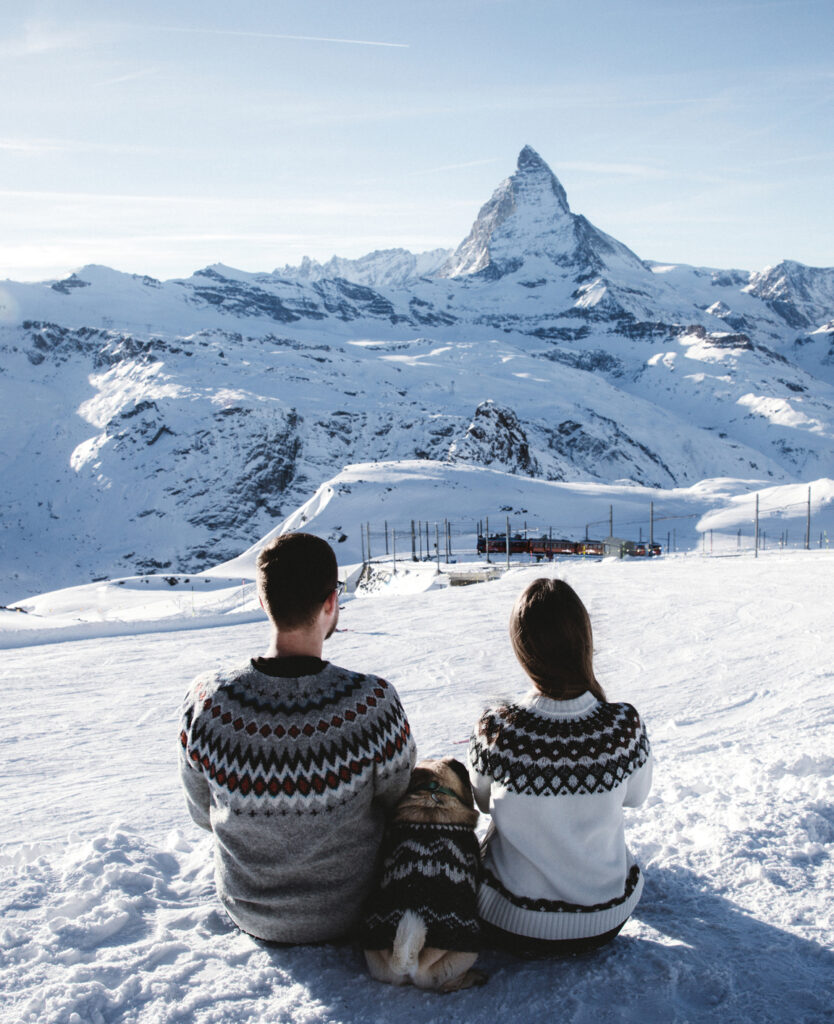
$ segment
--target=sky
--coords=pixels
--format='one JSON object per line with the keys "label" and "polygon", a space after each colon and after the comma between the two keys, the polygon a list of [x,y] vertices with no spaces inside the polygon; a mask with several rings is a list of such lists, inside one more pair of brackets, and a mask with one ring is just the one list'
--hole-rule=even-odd
{"label": "sky", "polygon": [[31,0],[25,5],[3,4],[0,25],[0,279],[37,280],[61,277],[90,262],[161,278],[182,277],[217,261],[249,271],[266,271],[312,258],[356,257],[377,249],[401,247],[417,251],[458,245],[496,186],[513,171],[519,150],[532,144],[563,182],[572,208],[646,259],[757,270],[786,258],[817,266],[834,266],[834,54],[834,5],[828,0],[479,0],[257,2],[77,0]]}

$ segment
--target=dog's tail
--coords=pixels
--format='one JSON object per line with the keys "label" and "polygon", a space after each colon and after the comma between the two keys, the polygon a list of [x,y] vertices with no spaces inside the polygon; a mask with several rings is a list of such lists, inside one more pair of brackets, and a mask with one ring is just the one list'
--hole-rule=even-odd
{"label": "dog's tail", "polygon": [[411,975],[416,970],[419,955],[425,944],[427,931],[425,923],[422,918],[411,910],[406,910],[400,920],[394,940],[390,967],[397,973],[403,975]]}

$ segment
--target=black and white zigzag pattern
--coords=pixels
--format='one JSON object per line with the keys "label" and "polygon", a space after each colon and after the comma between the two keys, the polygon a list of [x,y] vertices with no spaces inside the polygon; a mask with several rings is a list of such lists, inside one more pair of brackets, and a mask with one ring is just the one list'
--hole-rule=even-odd
{"label": "black and white zigzag pattern", "polygon": [[520,896],[507,889],[494,873],[487,868],[483,869],[484,882],[515,906],[523,910],[547,913],[586,914],[594,914],[611,909],[626,902],[634,892],[640,879],[640,868],[635,864],[629,869],[623,894],[604,902],[590,905],[577,904],[559,900],[550,900],[542,898],[531,898]]}
{"label": "black and white zigzag pattern", "polygon": [[648,760],[650,750],[648,739],[637,711],[628,703],[598,703],[591,712],[581,717],[563,718],[545,716],[530,708],[509,704],[484,712],[470,743],[469,754],[470,762],[480,773],[517,794],[540,795],[590,794],[611,791]]}
{"label": "black and white zigzag pattern", "polygon": [[418,914],[427,926],[426,945],[449,950],[474,951],[478,948],[480,930],[477,912],[477,889],[480,865],[479,847],[473,829],[459,825],[413,824],[400,822],[388,825],[382,849],[382,870],[378,888],[369,901],[360,932],[360,942],[366,949],[380,949],[392,946],[401,917],[408,909]]}

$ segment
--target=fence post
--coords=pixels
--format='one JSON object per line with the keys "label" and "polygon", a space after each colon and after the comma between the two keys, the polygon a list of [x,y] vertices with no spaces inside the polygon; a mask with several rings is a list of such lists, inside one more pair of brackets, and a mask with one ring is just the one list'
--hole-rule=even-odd
{"label": "fence post", "polygon": [[759,495],[757,492],[755,500],[755,518],[754,541],[754,557],[758,558],[759,538]]}
{"label": "fence post", "polygon": [[436,522],[435,527],[435,532],[436,534],[435,541],[437,564],[436,574],[440,574],[440,560],[439,537],[439,523]]}

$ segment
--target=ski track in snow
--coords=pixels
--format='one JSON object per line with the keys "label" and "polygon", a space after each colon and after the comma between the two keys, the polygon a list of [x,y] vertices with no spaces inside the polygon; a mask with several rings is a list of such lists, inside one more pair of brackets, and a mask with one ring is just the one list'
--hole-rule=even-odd
{"label": "ski track in snow", "polygon": [[631,700],[645,717],[657,758],[656,782],[646,805],[627,814],[629,842],[648,877],[642,902],[615,944],[587,958],[535,963],[490,952],[480,958],[491,979],[485,988],[446,996],[383,987],[367,977],[361,953],[350,947],[265,948],[233,928],[214,897],[210,840],[188,821],[175,773],[177,705],[196,672],[262,651],[268,635],[263,624],[68,642],[4,652],[1,674],[5,701],[1,772],[4,829],[0,857],[0,1020],[77,1024],[109,1022],[319,1022],[557,1020],[570,1024],[613,1022],[831,1022],[834,1004],[832,843],[834,839],[834,673],[830,652],[830,613],[834,603],[834,554],[811,552],[766,559],[666,559],[646,564],[603,562],[514,570],[498,582],[405,595],[385,594],[349,601],[325,653],[335,662],[379,673],[397,685],[423,756],[453,754],[463,759],[470,730],[487,700],[525,689],[506,636],[507,617],[516,594],[533,576],[558,571],[585,599],[594,625],[598,676],[612,700]]}

